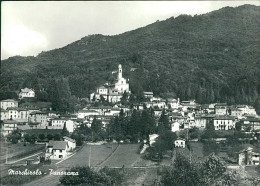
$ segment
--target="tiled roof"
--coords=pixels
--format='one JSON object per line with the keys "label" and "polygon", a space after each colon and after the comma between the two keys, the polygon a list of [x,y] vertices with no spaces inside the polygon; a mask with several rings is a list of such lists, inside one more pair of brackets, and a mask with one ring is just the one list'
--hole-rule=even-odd
{"label": "tiled roof", "polygon": [[66,136],[65,136],[62,138],[75,143],[76,141],[73,139]]}
{"label": "tiled roof", "polygon": [[214,118],[212,119],[215,120],[234,120],[234,117],[230,116],[222,115],[224,116],[220,115],[218,115]]}
{"label": "tiled roof", "polygon": [[21,89],[21,90],[22,93],[26,93],[34,90],[27,88],[23,88],[25,89]]}
{"label": "tiled roof", "polygon": [[5,100],[1,100],[1,102],[19,102],[13,99],[7,99]]}
{"label": "tiled roof", "polygon": [[6,124],[17,124],[18,122],[14,120],[4,120],[3,123]]}
{"label": "tiled roof", "polygon": [[50,147],[54,148],[52,149],[65,150],[66,149],[67,143],[66,141],[56,141],[50,140],[47,146]]}

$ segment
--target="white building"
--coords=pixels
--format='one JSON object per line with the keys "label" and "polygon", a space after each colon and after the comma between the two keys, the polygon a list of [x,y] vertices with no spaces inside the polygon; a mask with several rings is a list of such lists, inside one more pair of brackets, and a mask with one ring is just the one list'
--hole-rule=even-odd
{"label": "white building", "polygon": [[124,77],[123,79],[122,72],[122,66],[123,65],[119,64],[118,69],[118,78],[116,83],[115,84],[115,89],[117,89],[119,93],[124,93],[124,92],[128,93],[130,92],[129,88],[129,84],[128,84],[126,79]]}
{"label": "white building", "polygon": [[18,122],[13,120],[4,120],[2,124],[2,132],[3,136],[8,136],[6,135],[10,134],[15,130],[17,130],[17,126]]}
{"label": "white building", "polygon": [[117,81],[114,86],[110,86],[106,85],[98,87],[96,90],[96,92],[91,93],[90,96],[90,100],[94,101],[98,101],[101,100],[101,96],[102,97],[109,102],[114,102],[112,103],[119,102],[120,102],[124,92],[129,93],[127,94],[131,93],[129,88],[129,84],[125,78],[123,78],[122,73],[122,66],[123,65],[119,64],[118,69],[118,74]]}
{"label": "white building", "polygon": [[171,131],[174,132],[181,130],[180,129],[180,123],[176,121],[177,122],[173,122],[171,125]]}
{"label": "white building", "polygon": [[7,108],[14,107],[18,107],[18,101],[17,101],[13,99],[9,99],[5,100],[1,100],[0,105],[1,105],[1,109],[7,110]]}
{"label": "white building", "polygon": [[66,157],[67,157],[69,149],[68,142],[66,141],[56,141],[50,140],[48,144],[46,144],[46,148],[45,159],[53,159],[57,160],[62,159]]}
{"label": "white building", "polygon": [[57,119],[52,119],[48,127],[48,129],[63,129],[65,124],[66,124],[66,129],[69,130],[67,131],[71,133],[73,132],[75,128],[74,123],[72,120],[65,119],[55,118]]}
{"label": "white building", "polygon": [[178,100],[174,99],[169,99],[168,102],[168,107],[172,109],[178,109],[180,104],[179,101],[179,97]]}
{"label": "white building", "polygon": [[223,116],[215,116],[217,117],[213,118],[213,123],[216,131],[217,130],[231,130],[235,128],[235,121],[234,117],[229,116],[225,116],[225,115]]}
{"label": "white building", "polygon": [[77,116],[79,119],[83,119],[89,116],[95,115],[99,115],[100,113],[98,111],[92,110],[81,110],[79,111],[78,112]]}
{"label": "white building", "polygon": [[106,116],[119,116],[121,110],[119,109],[112,109],[108,111],[105,111],[104,114]]}
{"label": "white building", "polygon": [[259,148],[254,148],[250,146],[248,148],[244,149],[238,153],[238,164],[243,166],[248,165],[260,165],[260,152]]}
{"label": "white building", "polygon": [[218,115],[226,115],[228,110],[227,109],[227,104],[225,103],[216,103],[215,106],[215,114]]}
{"label": "white building", "polygon": [[65,141],[68,143],[68,151],[71,151],[75,149],[76,147],[76,141],[75,140],[70,138],[66,136],[64,136],[63,139]]}
{"label": "white building", "polygon": [[199,117],[195,117],[195,127],[196,127],[200,129],[205,129],[206,127],[207,119],[205,117],[197,116]]}
{"label": "white building", "polygon": [[185,140],[181,138],[179,138],[175,140],[174,143],[175,147],[185,148]]}
{"label": "white building", "polygon": [[9,111],[7,110],[1,109],[1,120],[3,121],[4,120],[8,120],[9,118]]}
{"label": "white building", "polygon": [[23,90],[22,88],[19,94],[19,99],[26,98],[31,98],[35,97],[35,93],[33,89],[25,88]]}

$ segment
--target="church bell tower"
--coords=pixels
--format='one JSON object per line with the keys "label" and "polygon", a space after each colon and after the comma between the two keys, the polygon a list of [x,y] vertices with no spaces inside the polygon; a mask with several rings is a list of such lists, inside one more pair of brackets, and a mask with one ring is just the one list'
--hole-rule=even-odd
{"label": "church bell tower", "polygon": [[119,64],[118,69],[118,80],[122,78],[122,66],[123,65]]}

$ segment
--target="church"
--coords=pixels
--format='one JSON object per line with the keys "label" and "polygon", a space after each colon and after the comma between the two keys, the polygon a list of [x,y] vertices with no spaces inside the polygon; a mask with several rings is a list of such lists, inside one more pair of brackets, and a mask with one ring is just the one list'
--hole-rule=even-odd
{"label": "church", "polygon": [[122,71],[122,66],[120,63],[118,67],[118,72],[117,81],[114,85],[110,85],[106,84],[97,88],[96,90],[97,91],[90,94],[90,100],[93,101],[99,101],[101,98],[102,97],[109,102],[111,102],[113,103],[121,101],[122,96],[123,98],[123,93],[125,92],[129,94],[131,93],[129,88],[129,84],[125,78],[123,78]]}

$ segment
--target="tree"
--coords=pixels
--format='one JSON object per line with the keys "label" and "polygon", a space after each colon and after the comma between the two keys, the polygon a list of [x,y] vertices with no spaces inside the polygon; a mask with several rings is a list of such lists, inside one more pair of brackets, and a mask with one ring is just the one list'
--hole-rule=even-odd
{"label": "tree", "polygon": [[75,140],[76,141],[76,145],[79,146],[83,145],[83,141],[82,136],[78,131],[74,131],[71,136],[71,138]]}
{"label": "tree", "polygon": [[121,124],[119,122],[119,118],[117,115],[115,118],[110,121],[109,126],[109,130],[110,128],[109,132],[111,132],[111,134],[112,138],[116,140],[117,141],[123,140],[122,139],[123,137]]}
{"label": "tree", "polygon": [[211,121],[207,123],[206,122],[206,127],[204,132],[201,137],[203,139],[211,139],[217,136],[216,135],[216,134],[214,126],[212,121]]}
{"label": "tree", "polygon": [[128,94],[124,91],[123,95],[121,99],[121,104],[123,105],[127,105],[128,101]]}
{"label": "tree", "polygon": [[194,164],[190,163],[188,159],[183,155],[177,152],[176,155],[173,166],[162,175],[161,183],[166,186],[167,185],[191,185],[196,186],[201,184],[201,176],[199,167]]}
{"label": "tree", "polygon": [[51,134],[47,134],[47,136],[48,140],[52,140],[54,136]]}
{"label": "tree", "polygon": [[78,172],[78,175],[65,175],[60,178],[60,180],[61,184],[66,185],[101,185],[99,186],[106,185],[120,185],[123,180],[124,175],[122,170],[111,170],[107,168],[104,168],[97,172],[88,167],[73,167],[75,168],[71,168],[68,172]]}
{"label": "tree", "polygon": [[59,134],[55,134],[54,136],[54,140],[58,141],[61,140],[61,135]]}
{"label": "tree", "polygon": [[100,97],[100,101],[103,105],[106,101],[103,95],[101,95]]}
{"label": "tree", "polygon": [[159,125],[163,125],[166,130],[171,130],[171,129],[168,117],[166,114],[165,109],[163,109],[163,110],[160,117],[159,121]]}
{"label": "tree", "polygon": [[45,135],[43,134],[39,134],[39,138],[40,140],[44,140],[45,139]]}
{"label": "tree", "polygon": [[140,133],[142,138],[144,139],[148,138],[148,135],[153,133],[155,130],[155,120],[152,116],[148,109],[144,110],[143,110],[141,115],[139,129]]}
{"label": "tree", "polygon": [[21,135],[19,130],[16,130],[14,131],[10,134],[7,136],[7,139],[14,144],[19,143],[17,142],[21,139]]}
{"label": "tree", "polygon": [[204,181],[205,182],[209,184],[212,183],[214,183],[215,180],[223,176],[223,175],[226,171],[226,168],[224,164],[220,161],[219,157],[217,157],[213,152],[207,159],[204,163],[202,169]]}
{"label": "tree", "polygon": [[239,121],[235,123],[235,128],[237,131],[241,131],[243,123],[242,121]]}
{"label": "tree", "polygon": [[98,134],[102,129],[102,124],[100,120],[97,120],[96,116],[94,116],[94,118],[91,124],[91,130],[96,133]]}
{"label": "tree", "polygon": [[61,133],[62,136],[68,136],[69,135],[69,131],[68,131],[66,126],[66,122],[65,121],[62,132]]}
{"label": "tree", "polygon": [[194,127],[190,129],[189,130],[189,138],[192,139],[197,139],[199,136],[199,128],[195,127]]}
{"label": "tree", "polygon": [[127,127],[127,134],[132,136],[132,140],[130,141],[138,141],[139,128],[140,122],[140,113],[136,111],[138,110],[134,109],[129,121],[128,120]]}

